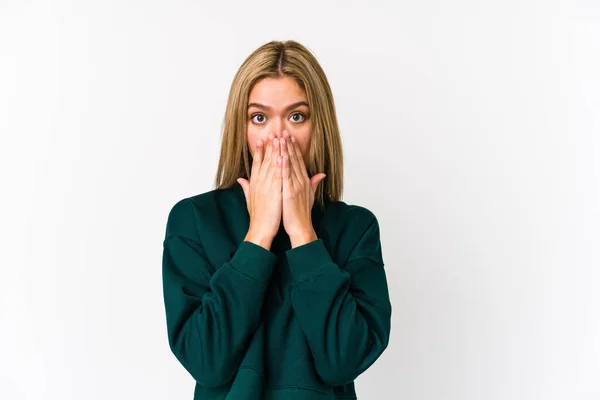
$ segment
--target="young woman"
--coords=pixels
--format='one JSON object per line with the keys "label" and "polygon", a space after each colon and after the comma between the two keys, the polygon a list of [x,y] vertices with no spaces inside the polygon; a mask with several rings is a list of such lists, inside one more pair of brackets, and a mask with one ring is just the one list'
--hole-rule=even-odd
{"label": "young woman", "polygon": [[194,399],[282,400],[356,399],[354,380],[376,361],[387,346],[390,334],[391,310],[377,219],[367,208],[341,201],[343,182],[342,148],[332,93],[327,78],[315,57],[301,43],[290,41],[271,41],[256,49],[241,65],[232,83],[225,115],[220,156],[214,190],[180,200],[169,211],[163,247],[163,285],[169,346],[177,359],[196,381]]}

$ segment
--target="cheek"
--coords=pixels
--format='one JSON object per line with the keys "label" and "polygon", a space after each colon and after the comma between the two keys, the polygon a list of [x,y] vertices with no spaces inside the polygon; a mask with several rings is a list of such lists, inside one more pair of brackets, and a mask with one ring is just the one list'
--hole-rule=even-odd
{"label": "cheek", "polygon": [[310,145],[310,141],[308,140],[302,140],[302,138],[300,142],[298,142],[299,148],[302,154],[303,159],[306,165],[307,159],[309,157]]}
{"label": "cheek", "polygon": [[300,147],[302,151],[302,153],[306,156],[308,156],[309,148],[310,150],[311,140],[310,131],[308,131],[307,133],[300,138]]}
{"label": "cheek", "polygon": [[249,150],[252,156],[254,156],[254,151],[256,144],[257,140],[259,139],[259,135],[251,129],[247,129],[247,133],[246,136],[248,144]]}
{"label": "cheek", "polygon": [[310,144],[309,140],[305,140],[307,141],[302,142],[300,146],[301,151],[303,155],[307,156],[310,148]]}

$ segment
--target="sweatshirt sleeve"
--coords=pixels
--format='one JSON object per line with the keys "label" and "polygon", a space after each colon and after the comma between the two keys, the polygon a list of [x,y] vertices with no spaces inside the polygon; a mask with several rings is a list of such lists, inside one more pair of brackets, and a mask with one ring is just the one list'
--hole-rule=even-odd
{"label": "sweatshirt sleeve", "polygon": [[182,365],[200,385],[208,387],[222,386],[233,378],[242,360],[253,333],[259,327],[261,310],[268,283],[276,261],[276,255],[258,245],[245,241],[241,242],[231,259],[220,266],[211,266],[197,232],[196,217],[191,200],[184,199],[174,206],[168,217],[166,238],[163,243],[162,275],[168,339],[171,350]]}
{"label": "sweatshirt sleeve", "polygon": [[374,363],[388,345],[391,326],[391,306],[382,256],[377,219],[373,216],[372,221],[354,248],[342,269],[332,260],[321,238],[286,251],[293,282],[291,296],[293,308],[306,337],[313,357],[316,371],[324,382],[333,386],[341,385],[351,382]]}

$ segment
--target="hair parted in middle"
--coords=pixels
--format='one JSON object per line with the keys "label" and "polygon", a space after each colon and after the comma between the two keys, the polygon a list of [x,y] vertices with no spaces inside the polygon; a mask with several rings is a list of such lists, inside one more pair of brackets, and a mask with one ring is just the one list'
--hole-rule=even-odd
{"label": "hair parted in middle", "polygon": [[293,40],[271,41],[254,50],[244,61],[237,71],[230,88],[223,124],[221,149],[215,181],[215,189],[224,189],[232,187],[240,177],[247,179],[250,175],[252,160],[246,135],[248,99],[254,85],[264,78],[292,77],[306,94],[311,112],[312,126],[309,154],[309,160],[306,166],[309,177],[322,171],[327,177],[317,187],[314,202],[322,208],[325,202],[338,201],[342,199],[343,187],[343,157],[341,137],[339,131],[333,95],[326,76],[315,56],[304,46]]}

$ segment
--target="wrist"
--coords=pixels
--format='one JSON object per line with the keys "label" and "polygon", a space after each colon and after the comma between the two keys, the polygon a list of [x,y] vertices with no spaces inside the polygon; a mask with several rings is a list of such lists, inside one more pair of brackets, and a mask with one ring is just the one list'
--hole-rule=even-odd
{"label": "wrist", "polygon": [[318,239],[318,237],[313,229],[309,231],[305,231],[294,233],[290,235],[290,239],[291,247],[294,248],[308,243]]}
{"label": "wrist", "polygon": [[244,241],[249,241],[270,251],[270,248],[272,244],[273,238],[268,235],[255,231],[249,230],[244,239]]}

